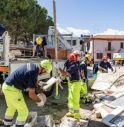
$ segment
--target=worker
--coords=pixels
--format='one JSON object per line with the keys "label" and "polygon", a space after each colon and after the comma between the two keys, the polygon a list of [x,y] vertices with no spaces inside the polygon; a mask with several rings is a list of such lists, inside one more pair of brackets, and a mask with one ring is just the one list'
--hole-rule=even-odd
{"label": "worker", "polygon": [[103,72],[104,73],[108,73],[108,69],[112,69],[110,70],[113,71],[113,69],[111,65],[108,61],[108,57],[106,55],[104,56],[103,56],[101,61],[100,62],[98,66],[99,71]]}
{"label": "worker", "polygon": [[93,68],[93,76],[95,80],[97,77],[97,73],[99,69],[98,68],[98,63],[94,63]]}
{"label": "worker", "polygon": [[[81,86],[80,97],[82,102],[85,103],[91,103],[91,99],[88,95],[88,85],[87,70],[87,65],[85,61],[83,60],[82,62],[80,59],[80,55],[81,55],[79,51],[77,50],[76,50],[72,53],[74,53],[76,57],[76,61],[78,62],[76,62],[80,69],[80,72],[82,81]],[[89,63],[91,59],[88,59]]]}
{"label": "worker", "polygon": [[91,65],[92,63],[92,59],[90,54],[86,54],[85,57],[85,62],[87,66],[93,66]]}
{"label": "worker", "polygon": [[81,60],[80,59],[81,52],[80,54],[79,50],[76,50],[72,52],[75,54],[77,61]]}
{"label": "worker", "polygon": [[[73,51],[74,56],[75,54],[76,60],[78,63],[79,65],[80,53],[78,50],[74,50],[76,51]],[[70,65],[72,61],[71,61],[68,59],[67,59],[64,65],[64,66],[63,70],[68,69],[68,68]]]}
{"label": "worker", "polygon": [[[79,62],[80,52],[77,50],[76,50],[72,53],[75,55],[77,64],[78,64],[79,67],[80,65],[80,60]],[[67,70],[69,68],[73,61],[70,61],[68,58],[64,64],[64,66],[63,70]],[[66,79],[62,80],[67,83],[68,81],[67,82],[67,77],[64,78]]]}
{"label": "worker", "polygon": [[46,37],[44,36],[43,38],[39,37],[37,37],[35,43],[34,41],[33,50],[33,56],[34,58],[35,54],[40,57],[43,56],[46,58],[47,58],[47,46]]}
{"label": "worker", "polygon": [[43,106],[44,104],[43,98],[39,96],[37,96],[35,92],[37,85],[38,80],[37,82],[38,75],[41,75],[45,73],[50,73],[52,69],[52,65],[50,61],[48,60],[42,60],[39,65],[34,64],[32,63],[28,63],[24,65],[21,66],[9,75],[6,79],[2,87],[2,90],[4,94],[7,106],[7,109],[5,115],[4,121],[4,125],[5,127],[9,127],[12,125],[12,121],[15,113],[17,110],[18,115],[16,121],[16,127],[24,127],[25,122],[28,116],[29,111],[23,97],[22,91],[28,88],[29,93],[29,97],[39,106]]}
{"label": "worker", "polygon": [[80,119],[80,115],[79,111],[80,107],[80,93],[81,85],[82,81],[80,75],[80,69],[76,62],[78,62],[75,60],[77,60],[74,54],[72,52],[69,56],[69,58],[68,58],[70,62],[67,68],[67,73],[68,74],[64,75],[69,77],[68,86],[68,92],[69,90],[68,97],[68,102],[69,112],[65,115],[68,117],[73,117],[79,120]]}
{"label": "worker", "polygon": [[80,64],[81,76],[83,81],[81,85],[81,93],[80,91],[81,96],[80,94],[81,102],[86,103],[84,104],[91,103],[92,102],[91,98],[88,94],[88,77],[87,72],[88,74],[87,67],[87,63],[86,65],[85,61],[82,61]]}

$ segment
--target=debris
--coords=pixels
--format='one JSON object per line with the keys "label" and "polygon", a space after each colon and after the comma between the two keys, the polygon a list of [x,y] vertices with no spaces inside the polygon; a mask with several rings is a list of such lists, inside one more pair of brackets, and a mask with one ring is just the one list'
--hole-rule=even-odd
{"label": "debris", "polygon": [[[102,119],[103,123],[111,127],[124,127],[124,118],[122,114],[122,113],[124,110],[124,108],[120,107],[117,107],[117,108],[112,111],[112,112]],[[120,116],[120,114],[121,114],[121,115]]]}
{"label": "debris", "polygon": [[50,115],[46,115],[42,116],[38,116],[37,121],[38,122],[37,127],[56,127],[52,116]]}
{"label": "debris", "polygon": [[87,127],[88,125],[88,121],[84,120],[81,120],[79,121],[73,118],[64,116],[61,121],[62,121],[59,127]]}
{"label": "debris", "polygon": [[59,127],[79,127],[79,125],[77,125],[77,120],[73,118],[69,117],[64,116],[66,117],[62,118],[62,120],[60,121],[62,121]]}
{"label": "debris", "polygon": [[26,123],[25,127],[35,127],[33,126],[37,125],[37,112],[30,112],[27,120]]}
{"label": "debris", "polygon": [[[106,91],[104,90],[111,89],[111,86],[113,90],[116,91],[116,89],[113,89],[119,85],[116,84],[119,84],[119,80],[120,82],[120,84],[124,83],[123,78],[124,80],[124,70],[123,69],[119,69],[114,73],[100,73],[97,77],[97,78],[94,83],[92,87],[92,89],[97,90]],[[120,81],[120,78],[122,80]]]}
{"label": "debris", "polygon": [[98,119],[102,118],[101,113],[98,111],[95,112],[96,118],[100,118]]}

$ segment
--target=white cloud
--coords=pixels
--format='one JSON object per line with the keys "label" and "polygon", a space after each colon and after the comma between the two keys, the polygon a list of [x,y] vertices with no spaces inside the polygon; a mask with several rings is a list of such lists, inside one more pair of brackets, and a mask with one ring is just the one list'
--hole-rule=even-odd
{"label": "white cloud", "polygon": [[69,34],[73,33],[73,36],[78,37],[82,36],[81,35],[81,34],[88,35],[91,33],[89,32],[91,31],[82,29],[78,29],[71,27],[69,27],[63,28],[58,25],[57,28],[60,33],[65,34]]}
{"label": "white cloud", "polygon": [[[78,29],[71,27],[69,27],[63,28],[59,26],[61,25],[57,24],[57,28],[60,33],[64,34],[68,34],[73,33],[73,36],[78,37],[82,36],[80,35],[82,34],[86,35],[90,35],[93,34],[89,31],[91,30],[85,29],[87,30],[83,29]],[[124,31],[112,29],[113,28],[109,28],[103,32],[94,34],[95,35],[124,35]]]}
{"label": "white cloud", "polygon": [[124,35],[124,31],[117,30],[109,28],[107,30],[102,33],[97,33],[94,35]]}

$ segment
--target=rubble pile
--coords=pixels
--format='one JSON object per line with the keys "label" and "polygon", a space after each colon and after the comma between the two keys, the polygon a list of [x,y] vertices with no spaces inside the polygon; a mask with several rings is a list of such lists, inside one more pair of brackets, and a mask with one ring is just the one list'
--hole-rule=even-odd
{"label": "rubble pile", "polygon": [[124,127],[124,71],[123,67],[118,67],[114,73],[107,73],[99,74],[98,77],[94,83],[92,87],[92,89],[97,90],[99,90],[98,94],[96,95],[98,100],[99,97],[99,102],[97,101],[98,102],[94,104],[94,109],[96,113],[96,117],[102,117],[102,122],[107,125],[111,127]]}

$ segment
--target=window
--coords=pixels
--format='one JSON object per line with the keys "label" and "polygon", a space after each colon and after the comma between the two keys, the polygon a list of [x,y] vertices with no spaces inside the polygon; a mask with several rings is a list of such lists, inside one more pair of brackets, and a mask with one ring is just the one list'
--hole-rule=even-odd
{"label": "window", "polygon": [[75,46],[76,44],[76,40],[73,40],[72,45]]}
{"label": "window", "polygon": [[123,42],[120,43],[120,48],[124,48]]}
{"label": "window", "polygon": [[81,39],[80,41],[80,45],[82,45],[84,43]]}
{"label": "window", "polygon": [[108,58],[111,59],[111,53],[107,53]]}
{"label": "window", "polygon": [[108,42],[108,51],[112,50],[111,49],[111,42]]}
{"label": "window", "polygon": [[97,53],[97,59],[102,59],[103,55],[103,53]]}
{"label": "window", "polygon": [[71,46],[71,40],[67,40],[67,41]]}

